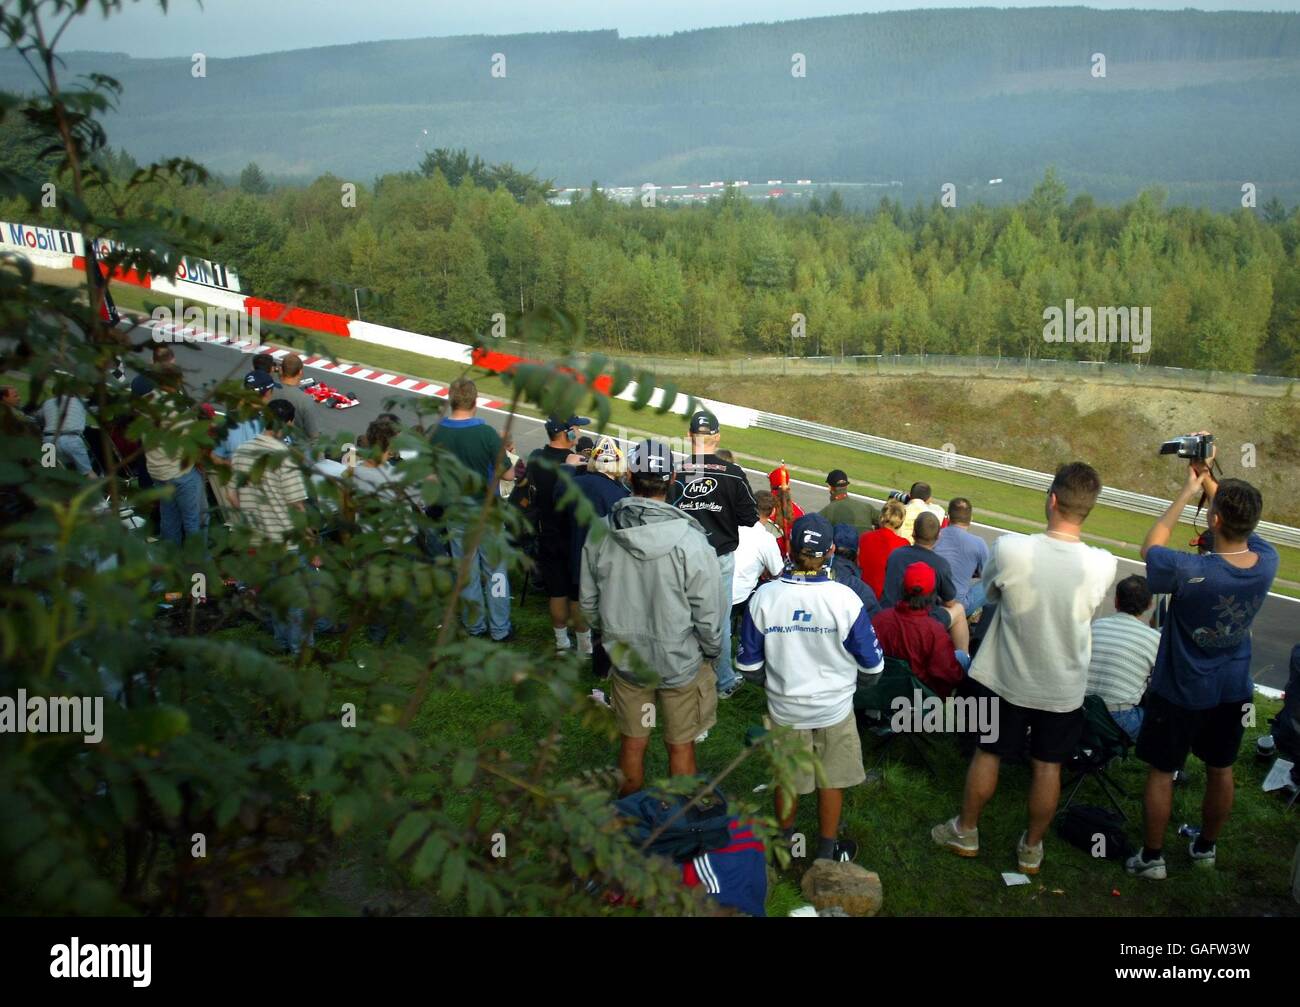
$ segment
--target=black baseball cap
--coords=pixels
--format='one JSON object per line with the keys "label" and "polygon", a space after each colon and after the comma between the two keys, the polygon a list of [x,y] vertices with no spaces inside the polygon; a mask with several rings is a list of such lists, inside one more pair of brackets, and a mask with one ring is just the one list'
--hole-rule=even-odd
{"label": "black baseball cap", "polygon": [[830,470],[825,479],[827,485],[832,486],[847,485],[849,481],[847,474],[841,469]]}
{"label": "black baseball cap", "polygon": [[689,432],[695,434],[716,434],[720,432],[720,425],[716,417],[712,413],[705,410],[699,410],[692,415],[689,422]]}
{"label": "black baseball cap", "polygon": [[590,418],[576,415],[563,419],[552,417],[548,418],[545,424],[546,431],[549,438],[554,438],[559,434],[573,427],[587,426],[592,422]]}
{"label": "black baseball cap", "polygon": [[672,451],[666,443],[651,439],[646,439],[633,444],[629,450],[627,458],[627,466],[630,473],[644,477],[657,477],[666,482],[670,480],[674,469]]}

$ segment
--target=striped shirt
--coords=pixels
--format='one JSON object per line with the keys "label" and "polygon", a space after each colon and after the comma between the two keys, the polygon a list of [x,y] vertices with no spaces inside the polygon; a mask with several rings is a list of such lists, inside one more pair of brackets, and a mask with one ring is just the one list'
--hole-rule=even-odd
{"label": "striped shirt", "polygon": [[44,435],[68,435],[84,433],[86,422],[86,413],[84,405],[79,398],[65,396],[46,400],[42,405],[41,410]]}
{"label": "striped shirt", "polygon": [[1135,705],[1141,700],[1152,672],[1159,646],[1160,634],[1136,617],[1121,612],[1095,621],[1092,625],[1092,650],[1086,689],[1087,693],[1101,697],[1108,705]]}
{"label": "striped shirt", "polygon": [[[232,467],[238,478],[237,487],[240,513],[254,530],[256,539],[262,543],[282,543],[293,527],[292,505],[304,502],[307,498],[306,483],[301,472],[289,454],[289,448],[272,434],[264,432],[236,448],[231,460]],[[278,455],[283,457],[268,460],[256,480],[244,482],[266,455]]]}

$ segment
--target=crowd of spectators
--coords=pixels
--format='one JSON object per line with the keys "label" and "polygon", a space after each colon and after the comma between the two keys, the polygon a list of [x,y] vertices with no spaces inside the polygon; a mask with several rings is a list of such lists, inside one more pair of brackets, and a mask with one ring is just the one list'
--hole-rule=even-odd
{"label": "crowd of spectators", "polygon": [[[799,796],[817,793],[818,857],[852,860],[858,843],[839,832],[845,793],[865,778],[854,699],[894,659],[939,697],[963,696],[996,711],[997,731],[980,737],[970,762],[959,812],[931,829],[934,842],[964,857],[980,854],[980,820],[998,785],[1002,761],[1028,759],[1027,823],[1015,848],[1020,871],[1035,874],[1044,863],[1044,838],[1057,810],[1061,772],[1081,741],[1085,696],[1095,696],[1147,765],[1143,848],[1126,863],[1130,873],[1155,880],[1166,876],[1164,845],[1174,783],[1190,754],[1205,762],[1207,778],[1199,831],[1188,848],[1192,863],[1211,867],[1233,802],[1233,773],[1252,696],[1250,628],[1277,573],[1278,553],[1256,533],[1263,499],[1250,483],[1216,477],[1210,461],[1191,461],[1185,486],[1142,544],[1145,572],[1118,579],[1115,555],[1084,540],[1084,525],[1103,488],[1099,473],[1081,461],[1061,466],[1045,496],[1046,525],[1038,534],[1000,534],[991,543],[972,530],[973,502],[960,495],[941,507],[924,481],[875,505],[854,492],[843,469],[826,474],[827,504],[807,514],[794,500],[790,470],[782,463],[758,493],[722,441],[721,425],[707,409],[690,416],[681,455],[654,438],[624,446],[610,436],[585,436],[586,416],[549,417],[545,444],[525,458],[479,414],[477,388],[464,378],[449,387],[446,413],[430,434],[431,447],[459,465],[485,507],[518,507],[526,530],[516,543],[526,560],[470,544],[464,519],[449,520],[444,540],[421,539],[425,554],[470,560],[460,608],[465,633],[499,642],[513,639],[512,604],[527,582],[543,588],[557,652],[573,651],[606,680],[619,735],[623,794],[642,789],[649,738],[661,730],[672,776],[697,774],[696,747],[716,724],[718,705],[750,682],[764,690],[767,728],[789,728],[821,764],[775,792],[777,818],[791,835]],[[387,413],[367,425],[360,456],[338,462],[315,450],[322,438],[297,355],[259,355],[242,382],[246,400],[223,417],[184,405],[184,376],[164,344],[129,393],[153,414],[163,436],[134,449],[122,428],[112,433],[127,472],[161,491],[155,534],[177,546],[207,535],[209,486],[219,512],[249,528],[253,547],[283,546],[302,525],[315,479],[344,479],[350,493],[408,507],[393,446],[402,424]],[[84,402],[60,395],[27,407],[28,417],[61,464],[93,478]],[[296,653],[329,623],[294,609],[269,618],[276,643]],[[1185,506],[1203,494],[1208,526],[1196,554],[1167,545]],[[171,437],[197,425],[211,430],[212,447],[196,459]],[[316,561],[311,552],[293,549],[271,575],[299,575]],[[17,391],[3,388],[0,408],[21,409]],[[1096,618],[1108,598],[1115,614]]]}

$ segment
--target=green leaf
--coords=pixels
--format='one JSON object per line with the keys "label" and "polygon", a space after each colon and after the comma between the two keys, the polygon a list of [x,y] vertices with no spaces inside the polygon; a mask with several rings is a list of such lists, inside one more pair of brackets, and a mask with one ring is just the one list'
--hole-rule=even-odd
{"label": "green leaf", "polygon": [[464,852],[460,850],[455,850],[448,854],[444,863],[441,877],[440,894],[445,900],[452,900],[458,895],[464,883],[467,866]]}
{"label": "green leaf", "polygon": [[147,790],[157,803],[165,816],[170,819],[178,816],[181,812],[182,802],[179,790],[174,780],[154,772],[147,772],[144,776],[144,780]]}
{"label": "green leaf", "polygon": [[388,846],[388,856],[392,859],[398,859],[407,852],[420,837],[424,835],[433,822],[433,816],[427,812],[417,811],[406,815],[395,830]]}
{"label": "green leaf", "polygon": [[451,780],[454,787],[461,788],[467,787],[473,778],[477,768],[477,751],[472,749],[465,749],[459,753],[453,767]]}
{"label": "green leaf", "polygon": [[426,840],[412,863],[412,875],[418,881],[428,880],[438,868],[449,847],[447,840],[438,834],[433,834]]}
{"label": "green leaf", "polygon": [[342,794],[335,799],[331,808],[331,828],[336,835],[340,835],[352,827],[360,810],[361,801],[357,796],[350,794]]}

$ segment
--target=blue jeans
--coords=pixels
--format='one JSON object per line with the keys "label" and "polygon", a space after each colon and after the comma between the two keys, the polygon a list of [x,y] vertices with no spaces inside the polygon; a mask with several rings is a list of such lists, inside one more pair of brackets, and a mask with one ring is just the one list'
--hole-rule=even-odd
{"label": "blue jeans", "polygon": [[[489,631],[493,640],[504,639],[511,631],[511,591],[507,568],[504,558],[495,566],[490,563],[482,548],[476,549],[468,580],[462,592],[461,619],[470,635],[480,636]],[[454,529],[449,532],[451,555],[458,562],[464,557],[462,529]],[[486,606],[484,598],[486,581]]]}
{"label": "blue jeans", "polygon": [[1129,735],[1131,739],[1136,740],[1141,728],[1144,717],[1144,709],[1139,706],[1130,709],[1111,713],[1112,719]]}
{"label": "blue jeans", "polygon": [[972,614],[982,608],[985,603],[987,595],[987,590],[984,581],[971,581],[964,606],[968,615]]}
{"label": "blue jeans", "polygon": [[732,664],[732,628],[730,619],[735,557],[733,552],[719,557],[721,602],[720,607],[722,636],[721,651],[714,665],[718,689],[728,689],[735,681],[737,677]]}
{"label": "blue jeans", "polygon": [[[295,656],[299,654],[304,642],[309,646],[314,645],[314,633],[329,631],[333,625],[330,619],[322,616],[315,619],[312,625],[304,631],[306,611],[299,608],[290,608],[282,613],[271,610],[268,617],[275,642],[285,651]],[[283,564],[278,563],[272,577],[312,575],[316,570],[309,566],[302,554],[295,554],[286,558]]]}
{"label": "blue jeans", "polygon": [[60,456],[65,463],[70,463],[80,474],[89,476],[95,474],[87,445],[82,434],[78,433],[71,433],[57,436],[47,435],[43,437],[43,443],[54,443]]}
{"label": "blue jeans", "polygon": [[192,468],[178,478],[157,483],[160,487],[173,487],[173,495],[168,499],[162,499],[160,506],[160,534],[163,539],[179,546],[186,539],[199,533],[205,523],[206,511],[206,493],[203,479],[197,468]]}

